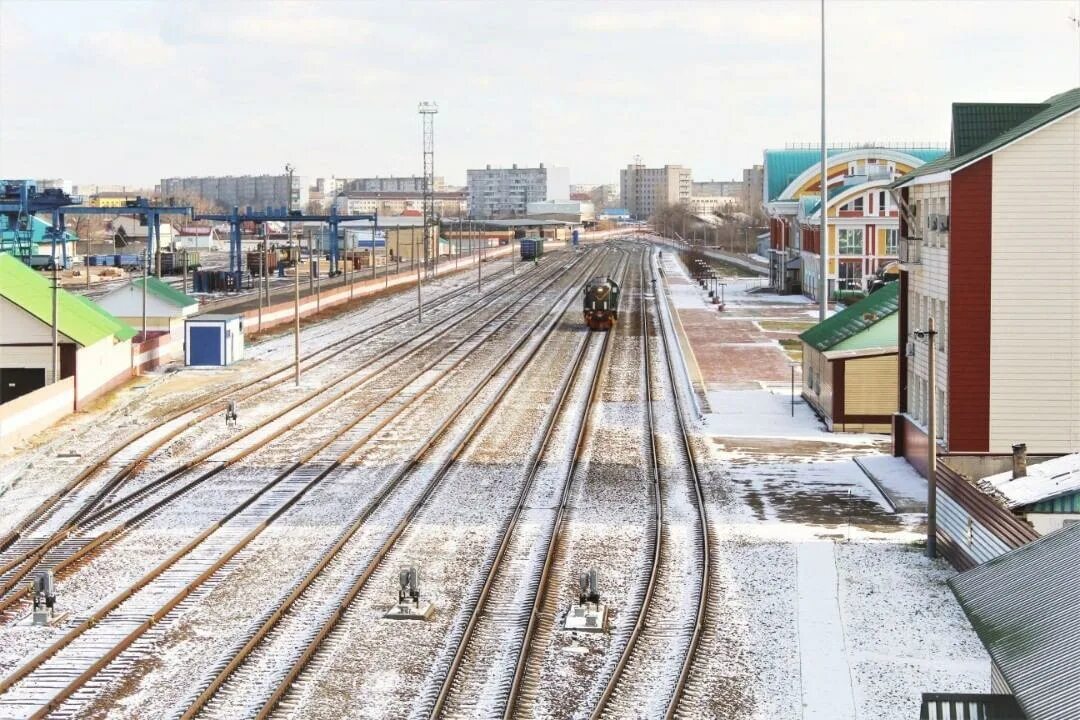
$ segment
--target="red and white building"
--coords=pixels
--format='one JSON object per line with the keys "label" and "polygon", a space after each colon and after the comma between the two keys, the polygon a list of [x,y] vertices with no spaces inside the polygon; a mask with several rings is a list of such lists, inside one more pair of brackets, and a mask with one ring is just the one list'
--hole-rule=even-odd
{"label": "red and white building", "polygon": [[[952,151],[901,178],[890,188],[901,209],[900,230],[899,411],[894,423],[894,451],[925,472],[929,404],[936,403],[937,441],[949,455],[1006,454],[1014,444],[1025,443],[1031,455],[1072,453],[1080,449],[1080,87],[1036,104],[953,104]],[[932,392],[928,372],[929,345],[914,334],[927,328],[931,316],[936,321],[936,387]]]}

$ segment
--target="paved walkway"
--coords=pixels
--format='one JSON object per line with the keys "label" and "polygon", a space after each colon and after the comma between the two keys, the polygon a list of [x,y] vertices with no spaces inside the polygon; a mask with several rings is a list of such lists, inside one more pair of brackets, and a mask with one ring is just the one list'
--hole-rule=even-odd
{"label": "paved walkway", "polygon": [[797,545],[797,581],[798,631],[801,668],[802,720],[853,720],[856,716],[844,630],[839,606],[837,570],[833,543],[829,541],[801,543]]}

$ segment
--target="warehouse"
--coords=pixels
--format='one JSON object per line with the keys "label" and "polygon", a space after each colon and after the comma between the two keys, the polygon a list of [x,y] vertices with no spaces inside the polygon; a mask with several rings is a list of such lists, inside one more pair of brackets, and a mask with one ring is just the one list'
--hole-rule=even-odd
{"label": "warehouse", "polygon": [[4,403],[69,377],[73,378],[74,400],[76,405],[97,395],[130,376],[131,362],[130,340],[136,332],[89,300],[62,290],[57,291],[58,377],[53,378],[52,319],[52,290],[49,281],[7,253],[0,253],[0,381]]}
{"label": "warehouse", "polygon": [[889,432],[891,415],[897,406],[897,359],[898,283],[892,283],[800,334],[803,347],[803,396],[825,421],[831,430],[839,432]]}

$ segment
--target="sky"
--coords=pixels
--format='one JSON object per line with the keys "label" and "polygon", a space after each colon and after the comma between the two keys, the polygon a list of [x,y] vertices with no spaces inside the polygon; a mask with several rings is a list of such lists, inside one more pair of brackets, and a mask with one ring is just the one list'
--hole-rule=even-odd
{"label": "sky", "polygon": [[[732,178],[761,159],[763,148],[818,141],[820,134],[820,7],[818,2],[617,2],[611,1],[305,2],[125,2],[0,0],[0,177],[64,178],[74,182],[149,186],[170,176],[279,173],[288,161],[305,177],[411,175],[423,172],[419,101],[435,101],[436,174],[463,185],[468,167],[548,164],[570,168],[571,183],[618,182],[618,170],[639,155],[647,165],[690,165],[695,180]],[[958,101],[1036,102],[1080,84],[1080,33],[1070,18],[1080,11],[1078,0],[862,0],[825,0],[828,141],[948,141],[950,103]]]}

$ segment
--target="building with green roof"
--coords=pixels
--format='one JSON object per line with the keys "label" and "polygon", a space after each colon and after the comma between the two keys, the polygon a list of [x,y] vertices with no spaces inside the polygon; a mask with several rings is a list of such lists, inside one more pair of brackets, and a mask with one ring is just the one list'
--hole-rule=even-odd
{"label": "building with green roof", "polygon": [[[0,384],[5,402],[53,382],[52,320],[53,316],[53,293],[51,282],[8,253],[0,253]],[[56,294],[59,379],[76,376],[76,383],[81,385],[80,398],[100,386],[99,380],[107,381],[130,370],[130,349],[127,342],[135,335],[135,330],[89,300],[59,288]],[[78,376],[81,368],[91,375],[83,383]]]}
{"label": "building with green roof", "polygon": [[145,304],[147,327],[147,333],[175,332],[182,335],[183,319],[198,312],[199,300],[187,295],[171,285],[154,276],[147,278],[136,278],[120,287],[113,290],[98,299],[98,304],[121,320],[141,330],[143,314],[143,284],[146,283]]}
{"label": "building with green roof", "polygon": [[897,381],[899,283],[892,282],[807,330],[799,336],[803,346],[803,396],[825,421],[831,430],[842,432],[888,432],[897,406]]}
{"label": "building with green roof", "polygon": [[[893,443],[896,452],[918,467],[927,445],[932,406],[938,447],[950,456],[1007,454],[1016,443],[1026,443],[1032,456],[1075,452],[1080,444],[1080,273],[1080,86],[1037,102],[1009,103],[958,102],[951,105],[951,152],[908,173],[890,184],[889,190],[901,211],[899,241],[902,322],[898,334],[901,387]],[[922,339],[932,317],[935,322],[936,377],[929,375],[928,344]]]}

